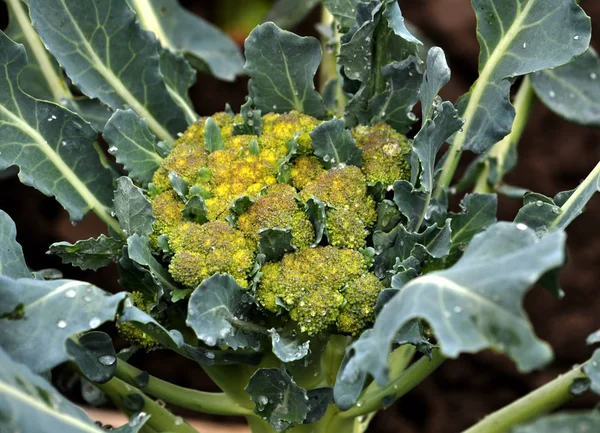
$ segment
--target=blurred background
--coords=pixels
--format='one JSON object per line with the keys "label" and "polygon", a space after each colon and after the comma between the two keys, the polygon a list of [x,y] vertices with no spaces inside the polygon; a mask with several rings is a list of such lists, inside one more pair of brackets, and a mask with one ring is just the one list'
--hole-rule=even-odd
{"label": "blurred background", "polygon": [[[447,362],[434,374],[408,395],[377,415],[371,425],[370,432],[435,433],[460,432],[488,413],[514,400],[589,357],[593,349],[585,345],[586,336],[600,327],[600,197],[594,197],[584,213],[568,229],[569,262],[562,276],[562,286],[567,295],[559,301],[538,287],[527,295],[525,306],[540,337],[551,343],[557,358],[546,370],[524,376],[518,373],[514,365],[502,356],[487,352],[476,355],[466,355],[457,360]],[[519,165],[505,180],[509,183],[551,196],[558,192],[576,187],[600,159],[600,131],[576,126],[561,119],[537,102],[530,121],[519,145]],[[16,222],[19,241],[23,246],[28,264],[32,269],[57,268],[68,278],[87,280],[109,291],[118,292],[116,265],[94,272],[63,266],[58,258],[44,254],[51,243],[63,240],[72,242],[98,235],[105,230],[102,223],[91,214],[74,227],[58,203],[33,189],[21,185],[13,172],[0,177],[0,205]],[[468,89],[477,76],[478,45],[475,36],[475,17],[469,0],[400,0],[404,17],[413,24],[434,44],[445,50],[452,72],[452,80],[442,91],[443,98],[454,101]],[[270,0],[181,0],[184,6],[227,31],[241,45],[252,28],[263,20],[271,5]],[[192,388],[211,390],[215,388],[197,365],[163,350],[132,359],[138,366],[161,378]],[[236,111],[245,98],[247,81],[244,77],[232,83],[219,81],[207,75],[200,75],[190,94],[198,113],[204,116],[223,109],[228,101]],[[581,0],[580,4],[592,18],[594,47],[600,50],[600,3],[596,0]],[[294,31],[302,35],[318,36],[315,26],[321,14],[315,9]],[[500,198],[499,220],[511,220],[520,206],[518,201]],[[591,407],[596,404],[596,399],[589,394],[574,401],[568,408]],[[2,28],[6,27],[6,10],[0,14]],[[72,399],[81,399],[74,389]],[[190,414],[172,409],[185,417]],[[116,344],[124,348],[124,343],[116,340]],[[114,334],[114,329],[106,328],[107,332]],[[61,379],[60,370],[54,376]],[[233,418],[227,422],[242,422]]]}

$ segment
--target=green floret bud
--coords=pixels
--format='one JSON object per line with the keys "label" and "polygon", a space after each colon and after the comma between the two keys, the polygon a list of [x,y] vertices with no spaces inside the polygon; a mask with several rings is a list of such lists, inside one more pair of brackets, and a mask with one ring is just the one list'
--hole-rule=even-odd
{"label": "green floret bud", "polygon": [[356,248],[364,246],[367,233],[367,228],[372,226],[376,219],[375,201],[367,192],[367,184],[364,176],[359,168],[354,166],[345,167],[332,169],[320,175],[300,193],[301,198],[305,201],[314,196],[331,207],[327,212],[329,239],[331,244],[339,247]]}
{"label": "green floret bud", "polygon": [[290,173],[290,181],[294,187],[300,190],[304,188],[315,180],[320,175],[326,171],[317,157],[313,156],[300,156],[293,161]]}
{"label": "green floret bud", "polygon": [[375,308],[379,294],[384,288],[383,284],[374,274],[366,273],[356,280],[349,282],[346,289],[343,293],[346,302],[341,310],[337,320],[337,327],[339,332],[355,335],[359,334],[362,330],[374,321],[375,317]]}
{"label": "green floret bud", "polygon": [[246,213],[241,214],[237,223],[239,229],[243,232],[251,239],[257,242],[259,238],[258,231],[267,228],[276,228],[291,229],[292,233],[292,243],[299,248],[303,248],[307,247],[313,243],[315,236],[313,226],[306,215],[304,211],[300,208],[296,199],[296,192],[294,188],[285,184],[276,184],[266,190],[266,194],[259,197]]}
{"label": "green floret bud", "polygon": [[298,145],[298,153],[302,155],[311,154],[313,150],[312,143],[309,133],[321,122],[315,118],[296,111],[282,114],[271,113],[267,114],[262,117],[263,125],[263,136],[268,136],[274,138],[273,143],[278,143],[278,147],[284,145],[288,141],[295,138]]}
{"label": "green floret bud", "polygon": [[187,287],[194,288],[200,284],[203,280],[217,273],[229,273],[242,287],[248,287],[247,277],[249,272],[253,267],[255,251],[254,242],[250,241],[239,231],[234,229],[227,223],[220,221],[212,221],[205,224],[188,223],[180,243],[175,249],[175,254],[169,266],[169,271],[175,280]]}
{"label": "green floret bud", "polygon": [[392,127],[385,123],[380,123],[373,126],[358,126],[352,130],[352,134],[356,142],[357,146],[363,149],[363,163],[362,170],[365,175],[368,182],[373,183],[381,182],[386,185],[390,185],[397,180],[410,178],[411,169],[406,157],[411,152],[411,147],[407,138],[393,129]]}
{"label": "green floret bud", "polygon": [[153,227],[154,231],[150,237],[151,244],[155,249],[157,246],[157,240],[159,235],[164,234],[171,237],[179,224],[183,222],[183,218],[181,212],[184,208],[184,204],[173,190],[169,190],[162,193],[155,197],[152,201],[153,216],[156,218]]}
{"label": "green floret bud", "polygon": [[[158,343],[150,336],[139,329],[129,322],[126,322],[121,324],[116,323],[118,331],[121,337],[130,343],[138,347],[146,349],[148,351],[158,348]],[[141,292],[132,292],[130,295],[134,305],[141,310],[149,314],[153,303],[153,302],[146,300],[144,296]],[[164,318],[162,314],[159,314],[154,318],[159,321]]]}
{"label": "green floret bud", "polygon": [[189,144],[183,144],[174,148],[172,152],[165,158],[158,169],[154,174],[152,182],[157,191],[164,191],[171,188],[169,177],[169,173],[174,172],[190,184],[198,182],[201,175],[201,170],[207,165],[207,154],[205,150]]}
{"label": "green floret bud", "polygon": [[[182,145],[187,145],[199,148],[204,148],[204,129],[206,121],[209,117],[203,117],[188,127],[184,133],[174,142],[174,149]],[[225,112],[220,112],[214,114],[211,116],[220,129],[222,138],[225,140],[230,138],[233,134],[233,117]]]}
{"label": "green floret bud", "polygon": [[[344,311],[345,305],[349,302],[346,298],[347,284],[353,281],[361,281],[361,288],[350,291],[350,302],[360,308],[368,304],[367,293],[373,293],[373,307],[379,293],[369,292],[372,281],[364,276],[368,274],[362,253],[354,250],[335,248],[331,246],[325,247],[307,248],[291,254],[286,254],[280,262],[267,263],[262,270],[263,274],[256,293],[257,301],[268,310],[277,312],[282,302],[289,311],[290,317],[299,324],[302,331],[312,335],[317,334],[336,324],[342,312],[346,311],[340,332],[355,332],[361,322],[354,323],[350,321],[354,306]],[[364,291],[364,296],[360,294],[360,290]]]}

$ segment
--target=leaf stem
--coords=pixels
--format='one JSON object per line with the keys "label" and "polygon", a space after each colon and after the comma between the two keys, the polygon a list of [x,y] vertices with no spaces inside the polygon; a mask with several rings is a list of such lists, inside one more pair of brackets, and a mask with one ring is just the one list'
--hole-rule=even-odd
{"label": "leaf stem", "polygon": [[573,381],[580,378],[585,378],[588,376],[582,371],[585,364],[574,368],[569,372],[556,378],[550,382],[537,389],[518,400],[486,417],[478,423],[462,433],[502,433],[507,432],[515,425],[526,422],[560,407],[575,397],[570,390]]}
{"label": "leaf stem", "polygon": [[484,167],[477,180],[474,192],[479,193],[490,193],[494,191],[496,185],[490,185],[489,181],[490,173],[490,159],[496,159],[496,170],[500,178],[496,180],[498,183],[505,172],[506,163],[506,159],[510,152],[514,152],[528,122],[532,108],[536,99],[534,89],[528,76],[525,76],[515,97],[514,105],[516,113],[512,128],[511,133],[505,137],[491,148],[484,163]]}
{"label": "leaf stem", "polygon": [[145,425],[159,432],[184,433],[198,433],[195,429],[183,421],[181,417],[176,416],[164,408],[160,406],[138,389],[115,377],[103,384],[94,383],[122,412],[131,415],[137,412],[127,408],[124,403],[125,398],[134,394],[141,396],[143,400],[143,405],[140,410],[150,415],[150,417]]}
{"label": "leaf stem", "polygon": [[392,401],[401,397],[418,385],[442,364],[446,359],[437,348],[432,351],[431,359],[425,356],[420,359],[407,369],[403,371],[396,377],[391,379],[384,387],[380,387],[375,384],[371,384],[365,391],[363,395],[353,407],[347,411],[339,413],[339,416],[343,418],[351,418],[365,415],[383,408],[386,400]]}
{"label": "leaf stem", "polygon": [[[250,410],[239,405],[225,393],[220,393],[206,392],[185,388],[151,376],[149,376],[147,384],[141,388],[146,393],[162,400],[180,407],[204,413],[220,415],[248,415],[252,413]],[[135,367],[122,360],[117,361],[116,376],[130,385],[137,386],[135,378],[144,373]]]}

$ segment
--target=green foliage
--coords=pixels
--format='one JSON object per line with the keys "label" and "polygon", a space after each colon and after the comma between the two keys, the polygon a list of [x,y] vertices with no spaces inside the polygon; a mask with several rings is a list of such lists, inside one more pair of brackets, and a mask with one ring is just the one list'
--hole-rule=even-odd
{"label": "green foliage", "polygon": [[58,255],[64,263],[79,267],[84,270],[89,269],[95,270],[108,265],[119,258],[122,252],[123,244],[123,240],[107,237],[101,234],[97,239],[93,238],[78,241],[74,244],[66,242],[58,242],[51,245],[49,249],[48,253]]}
{"label": "green foliage", "polygon": [[24,278],[31,278],[31,273],[26,265],[21,246],[16,241],[16,228],[14,223],[10,217],[5,212],[0,210],[0,275],[15,279]]}

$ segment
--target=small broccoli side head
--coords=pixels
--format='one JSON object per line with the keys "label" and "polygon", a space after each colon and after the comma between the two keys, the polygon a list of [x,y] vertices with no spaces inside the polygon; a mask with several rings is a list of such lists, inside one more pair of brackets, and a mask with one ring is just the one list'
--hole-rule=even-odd
{"label": "small broccoli side head", "polygon": [[[407,157],[411,149],[407,139],[385,124],[355,127],[351,132],[357,146],[362,149],[362,166],[345,165],[331,166],[314,155],[310,132],[322,122],[314,118],[297,112],[263,115],[261,135],[235,134],[243,131],[243,117],[220,113],[197,121],[177,140],[170,155],[163,160],[149,187],[155,220],[151,243],[158,253],[165,254],[172,278],[186,288],[194,289],[204,280],[217,273],[228,273],[243,287],[249,289],[263,313],[288,314],[303,332],[314,335],[325,331],[356,335],[372,322],[377,298],[385,286],[371,271],[364,252],[377,219],[376,202],[369,188],[378,183],[386,187],[398,179],[406,179],[411,175]],[[293,250],[277,260],[268,261],[256,272],[261,230],[275,228],[291,231]]]}

